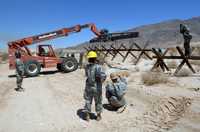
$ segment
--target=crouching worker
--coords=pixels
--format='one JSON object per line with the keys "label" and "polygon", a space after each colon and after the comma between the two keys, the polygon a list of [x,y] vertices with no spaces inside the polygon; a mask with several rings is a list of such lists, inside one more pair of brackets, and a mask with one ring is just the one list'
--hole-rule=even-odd
{"label": "crouching worker", "polygon": [[126,107],[126,101],[124,96],[126,92],[127,88],[127,83],[126,78],[123,78],[125,77],[119,75],[116,73],[111,73],[110,76],[110,80],[111,78],[112,82],[107,84],[106,87],[106,97],[108,101],[110,106],[115,109],[116,109],[118,113],[120,113],[124,111]]}
{"label": "crouching worker", "polygon": [[87,78],[86,80],[86,84],[84,94],[85,103],[86,117],[85,117],[88,122],[90,118],[91,108],[92,102],[94,98],[95,105],[95,109],[97,114],[97,121],[101,120],[102,106],[102,84],[105,80],[106,79],[106,75],[101,66],[102,65],[97,64],[97,56],[96,52],[92,51],[90,51],[87,55],[88,60],[89,64],[85,67],[85,73]]}

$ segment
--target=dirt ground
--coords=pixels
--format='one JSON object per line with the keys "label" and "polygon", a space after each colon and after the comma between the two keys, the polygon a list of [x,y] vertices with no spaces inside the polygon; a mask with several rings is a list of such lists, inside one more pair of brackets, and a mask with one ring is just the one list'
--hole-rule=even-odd
{"label": "dirt ground", "polygon": [[[119,114],[114,111],[110,111],[105,108],[102,115],[102,119],[99,123],[95,120],[87,122],[82,119],[82,109],[84,105],[83,94],[85,77],[84,76],[84,71],[80,69],[74,72],[66,74],[56,72],[56,69],[52,69],[43,72],[37,77],[24,79],[23,86],[25,88],[25,92],[17,92],[13,89],[16,88],[16,78],[12,75],[16,72],[8,70],[8,64],[0,64],[0,132],[95,132],[101,132],[105,131],[110,132],[161,132],[165,131],[176,132],[200,132],[200,91],[195,91],[195,88],[200,87],[200,74],[196,74],[189,77],[175,77],[171,75],[168,75],[170,80],[167,84],[159,84],[151,86],[145,86],[141,80],[141,74],[146,71],[147,71],[149,66],[145,63],[142,63],[137,66],[122,64],[117,65],[121,68],[127,68],[126,70],[130,71],[130,75],[128,79],[128,90],[126,96],[128,105],[125,111]],[[107,68],[107,74],[117,69],[112,69]],[[103,103],[104,104],[108,103],[104,96]]]}

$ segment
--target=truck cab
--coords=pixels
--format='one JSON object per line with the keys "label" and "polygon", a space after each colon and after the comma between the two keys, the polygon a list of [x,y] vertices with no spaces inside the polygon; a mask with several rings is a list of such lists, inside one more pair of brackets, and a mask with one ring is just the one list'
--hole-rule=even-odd
{"label": "truck cab", "polygon": [[[58,70],[62,72],[70,72],[75,71],[78,67],[78,63],[75,57],[58,57],[55,53],[51,45],[45,44],[41,45],[38,45],[36,49],[36,53],[34,54],[27,48],[29,47],[24,47],[20,49],[21,55],[22,53],[22,58],[21,58],[24,63],[25,67],[25,72],[26,76],[36,76],[40,74],[41,68],[46,68],[57,67]],[[11,69],[15,69],[15,58],[14,54],[16,50],[15,48],[9,47],[9,68]]]}

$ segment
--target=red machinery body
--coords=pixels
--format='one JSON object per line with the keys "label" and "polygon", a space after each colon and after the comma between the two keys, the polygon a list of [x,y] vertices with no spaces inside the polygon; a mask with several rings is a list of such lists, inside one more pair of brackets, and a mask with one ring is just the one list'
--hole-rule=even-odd
{"label": "red machinery body", "polygon": [[[61,62],[60,58],[56,56],[53,49],[51,45],[39,45],[37,49],[39,49],[39,47],[48,47],[49,49],[49,55],[44,56],[40,56],[38,50],[37,51],[36,55],[32,55],[30,51],[27,47],[21,47],[21,49],[20,50],[24,52],[21,52],[22,56],[23,63],[24,62],[25,62],[29,60],[34,60],[40,63],[43,68],[55,67],[57,64]],[[14,54],[16,50],[15,48],[9,48],[8,53],[9,51],[9,68],[11,69],[15,69],[15,54]]]}

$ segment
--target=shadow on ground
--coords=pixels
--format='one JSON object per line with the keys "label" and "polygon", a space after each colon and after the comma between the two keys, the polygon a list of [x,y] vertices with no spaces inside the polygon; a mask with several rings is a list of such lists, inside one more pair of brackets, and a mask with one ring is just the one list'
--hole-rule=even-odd
{"label": "shadow on ground", "polygon": [[60,71],[57,70],[53,71],[46,71],[40,72],[40,75],[48,75],[55,74],[59,72]]}
{"label": "shadow on ground", "polygon": [[103,108],[109,111],[117,111],[118,109],[114,107],[113,107],[109,104],[103,104]]}
{"label": "shadow on ground", "polygon": [[[39,75],[50,75],[55,74],[59,72],[60,71],[57,70],[53,71],[44,71],[39,73]],[[16,76],[16,74],[12,75],[8,75],[9,78],[15,78]],[[28,78],[30,77],[26,77],[24,78]],[[37,77],[36,75],[35,77]]]}

